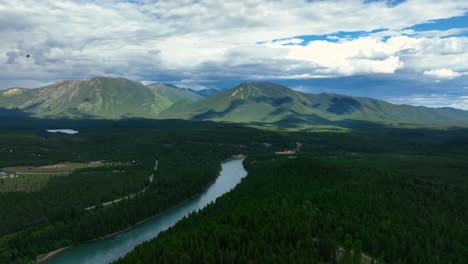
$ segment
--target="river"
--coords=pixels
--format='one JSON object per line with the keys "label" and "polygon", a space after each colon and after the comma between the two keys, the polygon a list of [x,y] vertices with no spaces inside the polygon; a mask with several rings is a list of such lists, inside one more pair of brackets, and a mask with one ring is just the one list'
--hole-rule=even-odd
{"label": "river", "polygon": [[104,264],[109,263],[126,254],[143,242],[155,237],[161,232],[172,226],[190,213],[201,209],[235,187],[247,173],[244,168],[241,159],[237,159],[222,163],[222,169],[217,179],[205,192],[175,208],[169,210],[162,214],[132,228],[124,232],[106,239],[98,240],[70,248],[46,263],[61,264],[83,263]]}

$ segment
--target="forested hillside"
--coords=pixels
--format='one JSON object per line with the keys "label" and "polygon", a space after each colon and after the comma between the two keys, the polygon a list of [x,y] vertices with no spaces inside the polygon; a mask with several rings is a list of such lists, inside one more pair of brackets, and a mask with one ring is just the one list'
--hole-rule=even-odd
{"label": "forested hillside", "polygon": [[[455,131],[451,133],[423,131],[391,131],[387,135],[375,136],[361,134],[343,135],[334,147],[331,142],[338,137],[331,135],[320,135],[315,139],[302,137],[305,147],[302,154],[288,157],[272,156],[251,156],[244,162],[250,174],[235,190],[224,196],[207,209],[191,216],[153,240],[141,246],[117,263],[291,263],[291,259],[296,263],[369,263],[373,261],[381,263],[465,263],[468,258],[468,205],[462,201],[468,200],[468,164],[466,160],[466,150],[462,151],[463,146],[455,147],[450,142],[464,142]],[[399,136],[401,141],[390,141]]]}
{"label": "forested hillside", "polygon": [[154,84],[147,86],[137,82],[122,78],[95,77],[87,80],[66,80],[35,89],[12,88],[0,92],[0,108],[21,110],[37,117],[48,118],[64,118],[62,117],[81,119],[91,118],[118,119],[135,117],[144,118],[156,118],[160,112],[173,104],[183,100],[197,100],[203,98],[187,89],[161,84]]}
{"label": "forested hillside", "polygon": [[[282,136],[246,128],[185,122],[131,121],[114,122],[111,126],[95,127],[86,121],[73,123],[79,127],[80,133],[74,135],[52,134],[46,132],[45,127],[67,121],[48,120],[35,126],[33,122],[28,130],[18,129],[0,129],[0,167],[49,165],[64,162],[86,162],[104,160],[115,165],[96,168],[79,169],[67,175],[49,177],[40,189],[28,192],[14,191],[0,191],[0,263],[23,263],[33,261],[37,256],[59,248],[74,245],[119,231],[161,212],[203,191],[218,174],[221,161],[235,154],[265,150],[258,142],[263,138],[276,144],[275,149],[285,147],[288,143]],[[103,207],[101,203],[127,196],[132,194],[137,194],[133,198]],[[159,162],[158,170],[154,174],[154,181],[149,182],[149,177],[153,172],[156,158]],[[0,179],[0,190],[7,181],[21,179],[23,175],[16,179]],[[97,205],[92,211],[85,209]]]}
{"label": "forested hillside", "polygon": [[189,102],[185,101],[173,104],[159,114],[157,118],[177,118],[199,120],[225,121],[243,123],[262,123],[273,124],[283,127],[292,127],[299,128],[314,125],[347,126],[347,123],[355,123],[364,122],[397,126],[407,126],[412,125],[437,127],[438,126],[468,126],[468,116],[466,111],[450,108],[437,108],[419,107],[407,105],[396,105],[381,100],[326,93],[314,94],[299,92],[282,85],[268,82],[251,82],[241,84],[231,89],[221,91],[202,100]]}
{"label": "forested hillside", "polygon": [[168,84],[156,83],[148,85],[122,78],[95,77],[87,80],[69,80],[34,89],[13,88],[0,92],[0,115],[13,116],[27,115],[44,118],[107,119],[141,118],[156,119],[166,119],[205,120],[266,125],[299,129],[318,126],[350,127],[364,123],[368,125],[403,127],[468,127],[468,116],[466,111],[452,108],[433,108],[405,105],[398,105],[375,99],[327,93],[313,94],[300,92],[279,84],[267,82],[255,82],[243,83],[230,89],[220,90],[204,90],[196,91],[178,87]]}
{"label": "forested hillside", "polygon": [[[152,241],[136,249],[122,263],[185,262],[259,262],[286,263],[293,258],[299,263],[340,261],[346,263],[356,262],[361,250],[364,257],[391,263],[462,263],[468,254],[467,206],[463,201],[468,199],[467,165],[468,133],[463,129],[438,130],[420,129],[397,129],[377,127],[344,131],[296,132],[261,130],[229,124],[172,120],[162,121],[146,120],[98,121],[8,119],[0,125],[0,168],[41,166],[69,162],[86,164],[93,161],[104,160],[112,165],[77,169],[67,175],[54,176],[41,179],[41,185],[32,189],[2,187],[5,181],[22,179],[0,179],[0,263],[22,263],[34,261],[37,256],[59,248],[74,245],[127,228],[201,192],[218,175],[220,161],[240,153],[248,155],[245,164],[249,174],[235,190],[219,199],[214,205],[184,220]],[[47,128],[73,127],[80,132],[74,135],[46,133]],[[136,193],[133,198],[104,206],[99,204]],[[155,160],[160,161],[152,182],[148,179],[154,170]]]}

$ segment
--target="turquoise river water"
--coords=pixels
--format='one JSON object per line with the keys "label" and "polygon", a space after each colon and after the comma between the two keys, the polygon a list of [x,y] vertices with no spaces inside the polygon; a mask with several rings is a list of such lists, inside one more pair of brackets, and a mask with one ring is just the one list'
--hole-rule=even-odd
{"label": "turquoise river water", "polygon": [[107,264],[125,255],[137,246],[143,242],[153,238],[163,231],[172,226],[190,213],[201,209],[235,187],[247,173],[244,168],[241,159],[237,159],[222,163],[222,169],[220,174],[214,183],[208,187],[208,189],[200,195],[186,202],[175,208],[171,209],[160,215],[155,217],[124,232],[106,239],[98,240],[80,245],[66,250],[61,254],[51,259],[46,263],[59,264],[87,263],[98,264]]}

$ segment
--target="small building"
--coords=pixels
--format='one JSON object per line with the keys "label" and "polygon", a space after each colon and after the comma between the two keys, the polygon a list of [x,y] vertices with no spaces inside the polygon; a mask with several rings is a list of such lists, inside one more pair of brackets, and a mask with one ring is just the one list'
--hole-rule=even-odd
{"label": "small building", "polygon": [[277,155],[292,155],[296,154],[296,150],[284,150],[286,151],[280,151],[274,153]]}
{"label": "small building", "polygon": [[299,142],[294,143],[296,144],[296,149],[299,150],[303,148],[304,144],[305,143]]}
{"label": "small building", "polygon": [[233,160],[234,159],[241,159],[247,157],[245,155],[241,153],[242,154],[238,154],[232,155]]}
{"label": "small building", "polygon": [[17,177],[16,173],[12,173],[3,171],[0,171],[0,178],[3,179],[12,179]]}

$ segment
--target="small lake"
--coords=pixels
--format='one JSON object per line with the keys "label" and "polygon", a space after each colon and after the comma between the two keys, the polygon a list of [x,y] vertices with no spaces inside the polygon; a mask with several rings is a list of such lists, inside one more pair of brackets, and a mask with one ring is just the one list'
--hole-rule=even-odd
{"label": "small lake", "polygon": [[214,183],[202,194],[184,203],[178,207],[171,209],[160,215],[127,231],[106,239],[95,241],[71,248],[48,262],[48,263],[59,264],[87,263],[100,264],[110,263],[125,255],[138,245],[157,236],[161,232],[167,229],[192,212],[202,209],[225,193],[233,189],[247,174],[243,166],[243,159],[238,159],[222,163],[222,169],[220,174]]}
{"label": "small lake", "polygon": [[80,133],[76,130],[70,129],[50,129],[46,130],[47,132],[52,133],[58,133],[71,134],[75,134]]}

